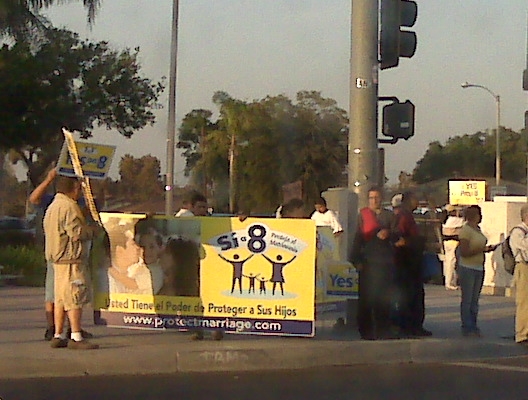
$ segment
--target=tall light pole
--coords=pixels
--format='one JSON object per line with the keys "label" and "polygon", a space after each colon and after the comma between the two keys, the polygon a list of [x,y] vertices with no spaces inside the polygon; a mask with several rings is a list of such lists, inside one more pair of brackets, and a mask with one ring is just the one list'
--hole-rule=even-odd
{"label": "tall light pole", "polygon": [[176,87],[177,65],[178,30],[179,4],[179,0],[173,0],[172,29],[170,70],[169,89],[169,105],[167,131],[167,158],[165,190],[165,215],[173,215],[173,197],[174,175],[174,162],[175,144],[176,122]]}
{"label": "tall light pole", "polygon": [[466,82],[461,85],[463,89],[470,88],[479,88],[484,90],[491,94],[495,100],[497,109],[496,114],[497,127],[496,128],[496,159],[495,163],[496,181],[496,186],[500,186],[501,174],[501,160],[500,143],[501,115],[500,96],[496,94],[488,88],[482,85],[472,84]]}

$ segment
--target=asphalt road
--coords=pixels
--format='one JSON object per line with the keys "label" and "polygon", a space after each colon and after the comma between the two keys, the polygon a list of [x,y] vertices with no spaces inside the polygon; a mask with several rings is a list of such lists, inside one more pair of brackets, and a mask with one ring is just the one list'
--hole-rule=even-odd
{"label": "asphalt road", "polygon": [[281,399],[316,399],[421,400],[436,399],[521,400],[528,399],[528,356],[481,362],[469,362],[453,364],[403,364],[365,365],[299,370],[235,373],[201,373],[167,375],[119,376],[9,380],[0,380],[0,400],[14,400],[110,399],[143,400],[182,399],[188,400]]}

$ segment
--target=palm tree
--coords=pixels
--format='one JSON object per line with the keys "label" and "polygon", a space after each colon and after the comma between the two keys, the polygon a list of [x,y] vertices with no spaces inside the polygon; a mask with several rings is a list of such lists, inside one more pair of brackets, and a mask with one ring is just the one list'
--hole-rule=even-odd
{"label": "palm tree", "polygon": [[[42,38],[50,24],[38,14],[41,9],[50,7],[56,4],[62,4],[68,2],[81,0],[2,0],[0,3],[0,37],[9,37],[15,40],[20,40],[37,41]],[[87,20],[90,25],[94,22],[97,11],[101,5],[101,0],[82,0],[84,6],[87,11]]]}

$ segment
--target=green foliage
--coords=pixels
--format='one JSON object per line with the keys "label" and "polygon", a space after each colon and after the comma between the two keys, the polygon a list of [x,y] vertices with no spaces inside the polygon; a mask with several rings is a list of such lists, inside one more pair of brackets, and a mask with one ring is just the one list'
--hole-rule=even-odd
{"label": "green foliage", "polygon": [[204,149],[207,147],[205,142],[207,133],[214,129],[214,125],[211,121],[212,112],[208,110],[200,109],[192,111],[185,116],[182,122],[179,132],[179,141],[176,147],[183,149],[183,155],[187,160],[185,170],[186,177],[193,170],[199,170],[203,174],[206,164]]}
{"label": "green foliage", "polygon": [[4,267],[1,273],[8,275],[24,275],[19,281],[22,285],[32,286],[43,286],[45,277],[46,267],[46,263],[42,248],[35,246],[8,246],[4,247],[0,247],[0,264]]}
{"label": "green foliage", "polygon": [[184,119],[180,128],[178,147],[184,149],[187,174],[205,176],[214,188],[217,201],[221,188],[228,186],[230,150],[234,151],[235,164],[231,167],[236,170],[236,204],[256,212],[270,212],[282,201],[282,185],[301,180],[304,188],[304,199],[310,202],[320,195],[321,191],[343,184],[343,173],[347,158],[346,112],[338,107],[335,100],[325,98],[317,91],[301,91],[297,95],[295,104],[284,95],[247,102],[235,99],[224,92],[216,92],[212,100],[219,108],[219,118],[215,121],[211,120],[212,113],[207,110],[192,110]]}
{"label": "green foliage", "polygon": [[[490,135],[482,132],[478,132],[474,134],[452,137],[443,145],[437,141],[431,142],[424,156],[418,161],[413,173],[413,180],[419,184],[443,178],[452,178],[456,177],[473,178],[493,177],[495,173],[496,139],[494,134]],[[526,144],[528,138],[526,132],[517,133],[509,129],[501,128],[500,145],[501,156],[502,178],[513,182],[526,183]]]}
{"label": "green foliage", "polygon": [[80,40],[77,34],[66,30],[49,29],[43,42],[36,48],[25,42],[17,42],[12,46],[4,45],[0,50],[0,115],[2,130],[0,137],[0,149],[15,150],[28,167],[33,185],[39,182],[41,175],[51,162],[57,159],[63,140],[61,127],[80,132],[82,138],[90,138],[95,127],[103,127],[116,130],[125,137],[131,137],[134,132],[155,121],[153,110],[160,107],[158,98],[163,89],[162,83],[154,83],[140,75],[140,66],[138,62],[139,49],[118,51],[112,50],[106,42],[91,42]]}
{"label": "green foliage", "polygon": [[[65,3],[65,0],[0,0],[0,33],[4,38],[35,43],[39,41],[49,28],[49,24],[39,13],[40,9],[52,7],[55,4]],[[84,6],[87,11],[87,20],[90,26],[94,23],[96,14],[101,4],[101,0],[82,0]]]}
{"label": "green foliage", "polygon": [[160,173],[161,169],[159,159],[151,155],[147,155],[140,158],[136,158],[128,154],[122,157],[119,166],[119,172],[121,179],[119,184],[121,189],[121,194],[129,200],[141,202],[149,200],[161,196],[163,192],[163,184],[160,180]]}

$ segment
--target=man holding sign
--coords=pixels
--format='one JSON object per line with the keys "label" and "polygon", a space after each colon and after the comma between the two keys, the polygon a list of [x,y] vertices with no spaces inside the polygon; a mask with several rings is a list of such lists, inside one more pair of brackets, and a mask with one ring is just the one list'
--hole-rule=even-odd
{"label": "man holding sign", "polygon": [[[48,193],[48,189],[53,185],[58,174],[54,164],[52,164],[52,167],[47,174],[45,179],[33,190],[28,199],[30,203],[36,207],[37,211],[37,217],[39,222],[37,228],[39,244],[44,245],[43,230],[42,223],[44,215],[48,207],[54,199],[55,193]],[[44,337],[48,342],[53,338],[55,329],[54,324],[54,271],[52,262],[47,262],[45,285],[45,309],[47,326]],[[93,338],[92,334],[83,329],[82,334],[84,338]],[[82,198],[78,201],[79,207],[85,208],[84,201]]]}
{"label": "man holding sign", "polygon": [[[56,180],[57,193],[53,201],[48,208],[44,218],[45,248],[46,260],[53,263],[55,278],[55,308],[54,312],[55,332],[51,344],[51,348],[64,348],[85,350],[98,348],[98,346],[83,339],[81,325],[82,307],[90,302],[91,285],[88,268],[86,264],[86,253],[89,249],[88,241],[90,241],[99,228],[95,226],[89,226],[77,203],[81,193],[81,184],[76,178],[59,176]],[[66,313],[72,330],[70,342],[63,332],[65,315]]]}

